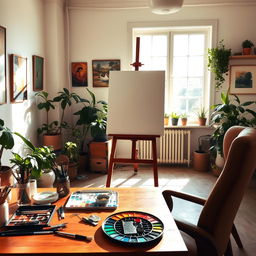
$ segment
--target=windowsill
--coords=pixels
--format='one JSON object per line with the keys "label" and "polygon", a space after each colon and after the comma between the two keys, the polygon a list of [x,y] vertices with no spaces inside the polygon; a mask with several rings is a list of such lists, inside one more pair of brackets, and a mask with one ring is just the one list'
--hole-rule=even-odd
{"label": "windowsill", "polygon": [[166,128],[177,129],[182,129],[180,128],[185,129],[213,129],[213,127],[209,125],[201,126],[194,124],[196,125],[190,124],[189,125],[183,126],[182,125],[172,126],[173,125],[164,126],[165,130]]}

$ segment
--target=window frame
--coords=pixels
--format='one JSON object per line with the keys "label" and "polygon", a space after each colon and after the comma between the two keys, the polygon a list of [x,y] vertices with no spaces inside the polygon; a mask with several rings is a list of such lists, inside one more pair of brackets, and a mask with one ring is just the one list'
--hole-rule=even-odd
{"label": "window frame", "polygon": [[[172,76],[171,63],[172,59],[170,55],[173,51],[173,44],[170,42],[175,34],[203,33],[206,35],[205,48],[205,65],[207,65],[207,48],[210,48],[217,43],[217,27],[218,23],[217,20],[203,20],[201,21],[180,21],[158,22],[136,22],[128,23],[128,56],[127,60],[132,61],[135,57],[135,52],[132,50],[135,49],[136,41],[136,36],[139,34],[148,35],[146,34],[152,35],[152,34],[156,35],[167,34],[168,45],[167,52],[167,68],[169,75],[166,79],[167,83],[165,89],[165,99],[169,106],[170,96],[172,92],[172,87],[170,83]],[[210,106],[213,104],[214,100],[215,91],[213,86],[211,86],[211,80],[212,80],[210,72],[205,68],[204,74],[203,99],[204,107],[209,110],[208,115],[210,114]],[[132,69],[130,65],[128,66]]]}

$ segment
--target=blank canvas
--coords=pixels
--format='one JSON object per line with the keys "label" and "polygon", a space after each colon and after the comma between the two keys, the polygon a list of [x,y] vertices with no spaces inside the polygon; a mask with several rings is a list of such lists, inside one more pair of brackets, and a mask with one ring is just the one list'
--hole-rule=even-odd
{"label": "blank canvas", "polygon": [[108,113],[107,130],[107,134],[112,134],[119,135],[117,134],[140,135],[163,135],[164,129],[164,91],[165,71],[111,71],[109,79]]}

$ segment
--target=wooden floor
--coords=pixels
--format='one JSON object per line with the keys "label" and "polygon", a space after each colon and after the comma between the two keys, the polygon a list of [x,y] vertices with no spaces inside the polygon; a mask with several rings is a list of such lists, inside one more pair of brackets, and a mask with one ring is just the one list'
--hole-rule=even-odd
{"label": "wooden floor", "polygon": [[[169,189],[187,192],[206,198],[211,190],[217,178],[209,172],[205,173],[194,171],[192,168],[167,166],[159,166],[159,186],[162,190]],[[252,256],[256,255],[256,176],[255,174],[246,192],[235,221],[239,233],[244,246],[244,250],[238,249],[234,241],[232,239],[232,245],[234,256]],[[153,186],[153,171],[150,166],[141,166],[138,173],[135,175],[131,166],[120,166],[114,170],[111,186],[114,187],[142,187]],[[79,178],[71,183],[72,187],[105,187],[107,176],[107,174],[87,172],[77,177]],[[174,210],[174,216],[179,216],[179,218],[183,218],[195,224],[200,211],[200,206],[196,206],[193,204],[188,205],[184,208],[181,202],[177,200],[174,204],[176,206]],[[178,209],[183,209],[183,211],[179,211]]]}

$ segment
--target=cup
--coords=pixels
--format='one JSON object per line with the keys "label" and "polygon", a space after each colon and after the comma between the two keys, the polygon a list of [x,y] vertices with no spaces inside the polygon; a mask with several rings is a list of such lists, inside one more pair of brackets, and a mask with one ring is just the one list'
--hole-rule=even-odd
{"label": "cup", "polygon": [[6,200],[4,203],[0,205],[0,226],[1,228],[4,224],[5,225],[9,218],[9,205]]}
{"label": "cup", "polygon": [[29,194],[30,200],[32,200],[34,195],[37,194],[37,180],[35,179],[30,179],[29,182]]}

